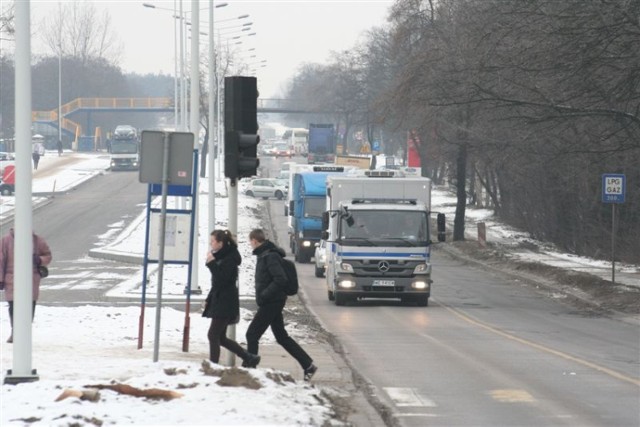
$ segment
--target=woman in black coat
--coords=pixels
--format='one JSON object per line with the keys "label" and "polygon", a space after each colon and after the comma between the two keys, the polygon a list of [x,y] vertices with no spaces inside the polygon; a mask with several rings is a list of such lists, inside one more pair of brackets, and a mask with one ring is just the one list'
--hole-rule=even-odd
{"label": "woman in black coat", "polygon": [[236,342],[226,337],[227,325],[236,323],[239,316],[239,296],[236,284],[238,276],[238,268],[241,263],[241,257],[238,251],[236,243],[228,230],[214,230],[210,236],[211,251],[207,254],[206,265],[211,273],[211,288],[206,301],[203,317],[211,318],[211,325],[208,332],[208,338],[210,346],[210,360],[215,363],[219,363],[220,346],[224,347],[238,356],[248,365],[255,366],[259,363],[260,357],[249,353]]}

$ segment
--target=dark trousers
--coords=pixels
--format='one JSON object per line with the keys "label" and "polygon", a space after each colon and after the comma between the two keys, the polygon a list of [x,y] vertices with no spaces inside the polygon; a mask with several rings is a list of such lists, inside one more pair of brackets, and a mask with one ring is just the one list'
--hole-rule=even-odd
{"label": "dark trousers", "polygon": [[282,312],[285,305],[286,301],[267,303],[259,307],[246,332],[247,346],[247,350],[253,354],[258,354],[258,347],[259,340],[269,326],[278,344],[282,346],[290,355],[296,359],[303,369],[308,368],[312,363],[312,359],[288,334],[285,329]]}
{"label": "dark trousers", "polygon": [[[8,308],[9,312],[10,320],[11,327],[13,327],[13,314],[14,302],[12,301],[7,301],[8,303]],[[36,301],[33,301],[32,312],[32,322],[35,315],[35,313]]]}
{"label": "dark trousers", "polygon": [[219,363],[220,350],[220,346],[224,347],[235,354],[243,360],[245,360],[248,355],[246,351],[236,342],[226,337],[227,326],[232,319],[226,318],[212,318],[211,324],[208,332],[208,336],[210,351],[210,362]]}

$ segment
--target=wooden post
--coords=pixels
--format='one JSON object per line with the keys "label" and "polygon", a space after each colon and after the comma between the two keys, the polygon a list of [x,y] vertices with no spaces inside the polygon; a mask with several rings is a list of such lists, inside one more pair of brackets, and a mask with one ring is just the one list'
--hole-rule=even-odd
{"label": "wooden post", "polygon": [[481,248],[486,248],[486,225],[484,222],[480,222],[477,224],[478,234],[478,242]]}

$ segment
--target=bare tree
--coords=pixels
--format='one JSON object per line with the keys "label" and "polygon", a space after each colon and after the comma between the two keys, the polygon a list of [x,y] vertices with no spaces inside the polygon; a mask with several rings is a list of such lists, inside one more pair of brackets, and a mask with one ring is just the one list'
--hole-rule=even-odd
{"label": "bare tree", "polygon": [[44,29],[41,35],[45,43],[55,55],[67,56],[80,59],[84,64],[90,59],[103,59],[114,65],[118,65],[122,50],[122,45],[113,31],[110,14],[106,10],[100,14],[94,3],[77,0],[61,3],[56,13],[46,17],[43,22],[42,28]]}
{"label": "bare tree", "polygon": [[0,40],[13,40],[15,30],[14,25],[14,4],[12,1],[8,1],[1,4],[0,15]]}

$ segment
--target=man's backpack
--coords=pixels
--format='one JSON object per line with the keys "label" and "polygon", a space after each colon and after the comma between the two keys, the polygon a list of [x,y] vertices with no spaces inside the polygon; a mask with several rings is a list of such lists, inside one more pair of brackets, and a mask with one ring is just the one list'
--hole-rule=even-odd
{"label": "man's backpack", "polygon": [[298,291],[299,285],[295,263],[292,261],[282,257],[282,265],[288,280],[287,281],[287,285],[285,289],[285,293],[289,296],[296,295]]}

